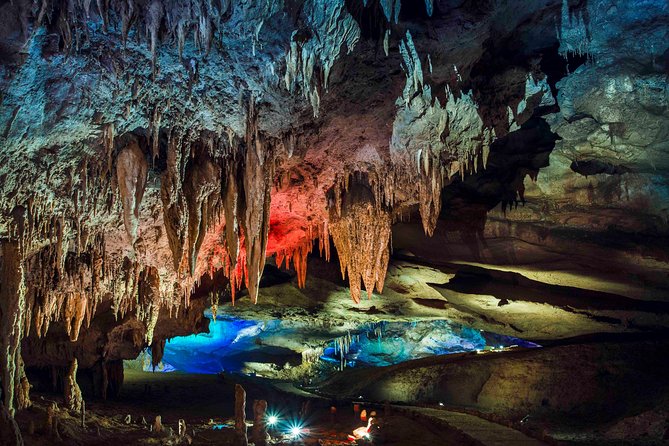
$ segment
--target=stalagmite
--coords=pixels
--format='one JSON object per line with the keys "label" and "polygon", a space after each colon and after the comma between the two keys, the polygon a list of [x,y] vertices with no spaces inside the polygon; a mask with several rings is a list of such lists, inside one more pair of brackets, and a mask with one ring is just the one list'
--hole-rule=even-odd
{"label": "stalagmite", "polygon": [[235,424],[236,446],[247,446],[248,444],[246,420],[246,393],[244,389],[240,384],[235,384]]}
{"label": "stalagmite", "polygon": [[116,160],[116,171],[118,187],[123,209],[124,224],[132,247],[137,239],[138,232],[140,207],[146,186],[148,169],[146,158],[136,141],[132,141],[129,145],[122,149],[119,153]]}
{"label": "stalagmite", "polygon": [[65,403],[70,410],[78,412],[82,411],[82,406],[83,400],[80,388],[77,383],[76,378],[78,367],[78,362],[75,357],[70,364],[64,385],[64,391]]}
{"label": "stalagmite", "polygon": [[32,404],[30,397],[30,392],[31,386],[25,373],[25,369],[24,364],[21,358],[19,365],[19,374],[18,372],[19,379],[16,385],[16,389],[17,409],[21,410],[29,408]]}
{"label": "stalagmite", "polygon": [[16,409],[15,392],[17,386],[21,380],[22,369],[19,365],[21,361],[21,341],[23,337],[25,300],[25,294],[24,273],[21,250],[19,242],[4,242],[2,246],[2,263],[0,271],[0,328],[0,346],[2,350],[0,357],[0,368],[2,372],[2,385],[3,403],[10,416],[13,417]]}
{"label": "stalagmite", "polygon": [[152,426],[152,431],[155,433],[161,433],[163,429],[162,420],[161,415],[157,415]]}
{"label": "stalagmite", "polygon": [[253,406],[254,418],[254,422],[252,432],[252,439],[255,445],[256,446],[266,446],[267,442],[267,430],[266,421],[267,401],[263,400],[254,400]]}

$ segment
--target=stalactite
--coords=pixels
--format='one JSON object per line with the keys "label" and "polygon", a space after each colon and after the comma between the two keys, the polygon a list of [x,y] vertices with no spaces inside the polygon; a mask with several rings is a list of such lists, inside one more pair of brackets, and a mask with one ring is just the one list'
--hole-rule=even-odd
{"label": "stalactite", "polygon": [[443,185],[443,178],[441,170],[441,161],[438,156],[433,155],[431,151],[426,151],[422,156],[422,162],[419,162],[419,168],[421,172],[418,183],[419,189],[419,210],[425,234],[431,237],[436,227],[438,217],[441,210],[441,192]]}
{"label": "stalactite", "polygon": [[192,277],[195,273],[195,264],[198,253],[210,224],[210,219],[218,207],[220,198],[220,188],[221,168],[210,159],[206,153],[202,153],[190,162],[186,171],[183,189],[188,211],[187,256],[189,271]]}
{"label": "stalactite", "polygon": [[370,298],[375,287],[378,291],[382,293],[389,257],[389,248],[391,224],[391,218],[390,213],[383,204],[376,199],[372,190],[367,182],[358,180],[352,183],[351,187],[337,192],[335,186],[335,206],[330,208],[329,230],[332,236],[340,261],[341,272],[343,277],[348,274],[351,296],[356,303],[360,303],[361,281],[364,285]]}
{"label": "stalactite", "polygon": [[312,37],[305,37],[302,32],[294,31],[291,37],[290,48],[286,55],[286,72],[284,78],[286,89],[292,92],[299,88],[312,106],[314,112],[314,116],[318,116],[320,104],[320,93],[314,74],[317,63],[322,71],[323,86],[327,90],[328,86],[329,74],[335,62],[339,57],[341,49],[344,45],[350,54],[360,38],[360,29],[357,23],[347,11],[344,0],[307,0],[303,6],[304,17],[311,31]]}
{"label": "stalactite", "polygon": [[162,303],[162,298],[160,292],[160,278],[157,268],[152,266],[147,266],[141,271],[139,279],[139,287],[138,291],[139,295],[136,316],[138,320],[145,324],[146,329],[145,340],[148,344],[152,344],[154,330],[157,323]]}
{"label": "stalactite", "polygon": [[163,4],[158,0],[153,0],[149,6],[146,15],[146,23],[147,31],[150,35],[150,49],[152,57],[152,70],[155,76],[156,53],[158,37],[158,33],[164,14]]}
{"label": "stalactite", "polygon": [[114,147],[114,142],[115,136],[113,123],[107,123],[103,128],[102,134],[102,138],[103,146],[106,152],[107,165],[106,170],[107,174],[111,173],[112,169],[112,159]]}
{"label": "stalactite", "polygon": [[251,96],[247,118],[246,141],[246,149],[243,179],[245,202],[243,217],[240,223],[244,238],[246,261],[246,285],[253,302],[256,302],[260,277],[264,268],[267,242],[269,231],[269,218],[271,194],[271,187],[274,175],[274,162],[270,147],[264,146],[257,125],[257,112],[255,106],[255,99]]}
{"label": "stalactite", "polygon": [[78,339],[81,327],[86,314],[88,298],[85,294],[74,292],[70,292],[66,294],[64,311],[63,316],[66,331],[71,341],[74,342]]}
{"label": "stalactite", "polygon": [[116,172],[119,192],[123,209],[124,224],[132,247],[137,240],[139,221],[139,215],[142,198],[145,190],[147,181],[148,167],[145,156],[136,141],[133,141],[121,150],[117,156],[116,165]]}
{"label": "stalactite", "polygon": [[393,22],[398,23],[399,19],[399,15],[401,7],[401,0],[381,0],[380,3],[384,13],[388,22]]}
{"label": "stalactite", "polygon": [[162,360],[166,343],[165,338],[160,340],[156,340],[150,344],[151,346],[151,357],[152,367],[154,368],[159,365]]}
{"label": "stalactite", "polygon": [[182,179],[181,172],[183,160],[182,159],[181,145],[182,139],[180,135],[172,135],[169,141],[167,151],[167,167],[161,179],[161,198],[163,205],[163,218],[167,237],[172,254],[175,272],[179,272],[181,268],[181,263],[183,259],[186,239],[187,226],[188,222],[187,207],[182,191]]}
{"label": "stalactite", "polygon": [[161,110],[159,106],[155,106],[152,114],[150,123],[151,135],[151,154],[154,161],[159,155],[160,128],[161,124],[162,114]]}
{"label": "stalactite", "polygon": [[277,267],[281,268],[285,263],[285,268],[289,268],[292,261],[293,267],[297,275],[298,287],[300,288],[304,288],[306,284],[306,275],[308,254],[312,251],[313,245],[313,239],[308,237],[300,245],[277,252],[276,259]]}
{"label": "stalactite", "polygon": [[224,262],[226,270],[226,276],[230,279],[232,294],[232,302],[234,303],[236,290],[241,283],[241,278],[238,272],[238,258],[240,254],[239,246],[240,242],[240,232],[238,216],[239,209],[238,194],[238,187],[236,175],[234,168],[230,167],[228,171],[226,187],[223,199],[223,208],[225,223],[225,236],[226,248]]}

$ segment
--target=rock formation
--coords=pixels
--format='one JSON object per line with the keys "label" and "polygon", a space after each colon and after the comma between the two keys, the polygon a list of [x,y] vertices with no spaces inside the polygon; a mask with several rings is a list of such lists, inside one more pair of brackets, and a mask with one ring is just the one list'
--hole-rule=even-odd
{"label": "rock formation", "polygon": [[65,390],[65,403],[70,410],[81,413],[83,405],[83,399],[81,391],[77,382],[77,378],[78,362],[76,358],[71,361],[71,363],[68,372],[65,378],[64,388]]}
{"label": "rock formation", "polygon": [[235,384],[235,425],[236,445],[245,446],[248,444],[246,420],[246,392],[240,384]]}
{"label": "rock formation", "polygon": [[[64,2],[6,2],[0,6],[0,331],[3,406],[9,417],[28,405],[30,384],[22,367],[57,376],[73,366],[92,371],[100,397],[116,391],[122,382],[122,362],[150,346],[158,359],[166,338],[206,330],[201,311],[215,302],[259,301],[262,273],[267,263],[295,271],[297,287],[309,287],[308,258],[336,256],[356,304],[364,287],[370,298],[383,292],[393,250],[434,265],[473,263],[521,272],[551,285],[570,286],[642,300],[666,300],[669,175],[669,71],[666,1],[648,0],[643,5],[615,0],[544,0],[479,2],[374,0],[241,1],[202,2],[198,0]],[[628,329],[665,326],[662,318],[599,315],[617,320]],[[509,308],[501,331],[524,326],[522,308]],[[477,313],[467,301],[458,316],[494,312],[487,304]],[[570,310],[558,301],[546,303],[566,314]]]}

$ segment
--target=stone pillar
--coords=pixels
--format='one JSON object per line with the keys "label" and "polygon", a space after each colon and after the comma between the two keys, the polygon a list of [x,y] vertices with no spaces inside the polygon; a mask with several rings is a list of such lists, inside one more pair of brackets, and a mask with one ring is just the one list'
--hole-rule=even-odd
{"label": "stone pillar", "polygon": [[266,446],[267,432],[266,421],[267,401],[263,400],[255,400],[253,405],[254,419],[254,423],[252,433],[252,439],[255,445],[256,446]]}
{"label": "stone pillar", "polygon": [[240,384],[235,384],[235,421],[236,443],[237,446],[247,446],[248,444],[246,421],[246,393],[244,389]]}
{"label": "stone pillar", "polygon": [[78,362],[75,357],[70,364],[64,387],[64,394],[66,406],[72,411],[81,412],[83,400],[81,391],[76,381],[76,375],[78,367]]}
{"label": "stone pillar", "polygon": [[9,416],[13,418],[17,404],[15,400],[15,392],[21,381],[20,351],[24,325],[25,294],[24,273],[22,262],[21,248],[19,242],[11,241],[2,244],[2,265],[0,269],[0,316],[0,369],[2,373],[2,394],[4,406]]}

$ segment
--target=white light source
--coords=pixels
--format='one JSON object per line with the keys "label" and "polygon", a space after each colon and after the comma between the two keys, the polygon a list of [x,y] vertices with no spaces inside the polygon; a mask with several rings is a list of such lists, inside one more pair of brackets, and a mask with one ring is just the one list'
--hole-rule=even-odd
{"label": "white light source", "polygon": [[301,427],[299,426],[294,426],[290,428],[290,434],[294,437],[299,437],[301,436],[303,432]]}
{"label": "white light source", "polygon": [[439,402],[439,406],[443,407],[444,406],[443,402]]}
{"label": "white light source", "polygon": [[274,425],[279,421],[277,416],[271,415],[267,418],[267,422],[269,426]]}

